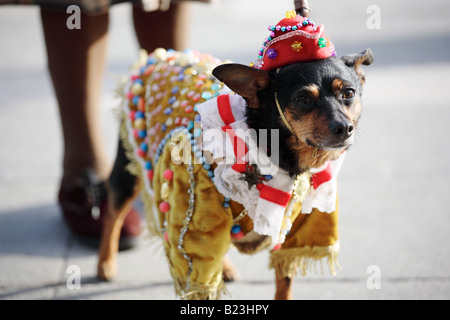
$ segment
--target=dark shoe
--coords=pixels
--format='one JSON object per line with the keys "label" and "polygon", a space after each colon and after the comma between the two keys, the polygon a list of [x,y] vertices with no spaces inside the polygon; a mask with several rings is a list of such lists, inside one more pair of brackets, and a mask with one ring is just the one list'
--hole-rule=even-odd
{"label": "dark shoe", "polygon": [[[89,245],[98,247],[99,246],[104,220],[108,210],[108,199],[107,190],[104,182],[99,180],[93,170],[88,170],[76,181],[69,183],[62,182],[58,197],[59,203],[66,221],[72,231],[80,240]],[[124,250],[129,249],[137,245],[141,231],[141,219],[139,214],[133,207],[130,211],[125,219],[121,232],[119,244],[119,250]]]}

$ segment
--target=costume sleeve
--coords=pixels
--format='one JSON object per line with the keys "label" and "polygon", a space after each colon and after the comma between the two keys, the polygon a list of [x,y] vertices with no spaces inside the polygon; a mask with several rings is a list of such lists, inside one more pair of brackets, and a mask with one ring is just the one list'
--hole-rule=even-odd
{"label": "costume sleeve", "polygon": [[290,232],[286,235],[286,239],[280,248],[271,251],[270,260],[270,267],[274,269],[279,277],[292,277],[300,270],[301,274],[305,275],[310,271],[315,268],[317,262],[327,259],[331,274],[335,274],[339,266],[337,262],[337,257],[339,252],[338,229],[338,205],[333,213],[324,213],[314,208],[310,214],[305,214],[299,213],[301,210],[301,203],[294,208],[295,213],[293,213],[294,220]]}
{"label": "costume sleeve", "polygon": [[[165,199],[162,193],[155,193],[155,201],[157,205],[164,201],[168,203],[170,209],[166,212],[159,211],[160,221],[163,227],[165,236],[164,246],[177,292],[182,298],[193,299],[217,299],[224,288],[222,276],[222,259],[230,246],[230,231],[232,224],[232,218],[231,209],[223,206],[224,198],[217,190],[208,175],[208,171],[200,164],[192,164],[193,173],[189,173],[189,164],[176,164],[171,160],[170,143],[164,150],[158,163],[153,181],[155,190],[164,190],[162,184],[167,184],[169,188],[168,193]],[[169,181],[164,177],[165,170],[173,171],[173,179]],[[194,201],[190,203],[192,186],[194,186]]]}

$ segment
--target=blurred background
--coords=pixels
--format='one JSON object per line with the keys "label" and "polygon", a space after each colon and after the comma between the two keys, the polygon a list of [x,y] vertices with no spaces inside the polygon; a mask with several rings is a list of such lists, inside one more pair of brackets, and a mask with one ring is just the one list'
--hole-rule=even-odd
{"label": "blurred background", "polygon": [[[376,56],[374,64],[366,68],[366,84],[363,100],[363,114],[356,143],[348,154],[339,178],[340,196],[341,271],[334,277],[330,276],[324,261],[322,276],[319,265],[317,275],[295,278],[295,299],[450,299],[450,248],[448,244],[450,219],[450,131],[449,77],[450,73],[450,2],[443,0],[417,1],[357,0],[310,0],[312,21],[325,25],[326,34],[335,44],[338,55],[356,53],[370,47]],[[37,6],[0,6],[0,299],[175,299],[165,259],[160,248],[144,239],[141,247],[119,254],[119,277],[113,283],[97,283],[95,279],[96,251],[85,247],[74,240],[62,219],[56,200],[61,175],[62,139],[56,101],[48,74],[43,35]],[[267,33],[267,27],[284,17],[285,11],[294,9],[292,0],[220,0],[210,5],[193,4],[189,42],[191,48],[245,64],[254,61]],[[102,94],[102,127],[112,162],[116,146],[118,123],[113,111],[118,102],[114,94],[118,74],[126,74],[139,50],[133,31],[130,5],[121,3],[110,10],[110,32],[107,66]],[[231,299],[272,299],[274,293],[273,272],[267,269],[268,253],[243,257],[232,250],[231,254],[239,267],[242,280],[228,286]],[[70,290],[66,285],[69,265],[79,266],[82,272],[81,290]],[[376,269],[382,287],[373,289],[366,282]]]}

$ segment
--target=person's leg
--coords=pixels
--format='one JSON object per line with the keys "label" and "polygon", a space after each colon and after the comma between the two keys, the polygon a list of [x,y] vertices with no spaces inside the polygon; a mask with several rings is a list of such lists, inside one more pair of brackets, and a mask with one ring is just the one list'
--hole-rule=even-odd
{"label": "person's leg", "polygon": [[[73,232],[84,239],[89,239],[89,244],[97,245],[102,231],[104,219],[108,210],[108,196],[105,182],[109,176],[112,165],[108,158],[102,135],[100,113],[100,100],[105,67],[109,18],[108,13],[92,16],[81,14],[81,29],[70,30],[66,26],[67,14],[63,11],[54,11],[42,9],[41,17],[47,51],[49,69],[59,108],[64,143],[63,176],[58,198],[65,220]],[[120,246],[124,249],[132,247],[141,231],[139,214],[132,208],[125,219],[121,232]]]}
{"label": "person's leg", "polygon": [[108,13],[94,16],[81,14],[81,29],[75,29],[71,30],[66,27],[66,20],[69,16],[63,11],[56,11],[41,9],[42,23],[47,51],[49,69],[58,103],[64,140],[63,181],[69,181],[75,179],[87,168],[92,168],[101,180],[105,180],[109,174],[111,166],[107,157],[100,124],[100,99],[105,67],[108,29]]}
{"label": "person's leg", "polygon": [[140,47],[150,52],[159,47],[166,49],[182,50],[185,49],[188,43],[189,28],[189,4],[183,3],[171,4],[169,11],[163,11],[145,12],[137,7],[133,7],[133,19],[136,36]]}

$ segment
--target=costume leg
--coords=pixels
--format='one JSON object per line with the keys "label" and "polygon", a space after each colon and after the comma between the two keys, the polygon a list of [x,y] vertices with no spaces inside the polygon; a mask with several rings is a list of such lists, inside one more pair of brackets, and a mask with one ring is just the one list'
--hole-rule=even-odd
{"label": "costume leg", "polygon": [[305,275],[314,267],[316,263],[324,258],[328,259],[328,263],[331,273],[335,274],[337,270],[337,256],[339,251],[338,232],[338,209],[330,214],[321,212],[315,209],[309,214],[299,214],[293,223],[292,227],[283,244],[279,250],[275,250],[271,252],[271,257],[270,266],[276,270],[278,279],[284,277],[291,278],[300,270],[301,274]]}

